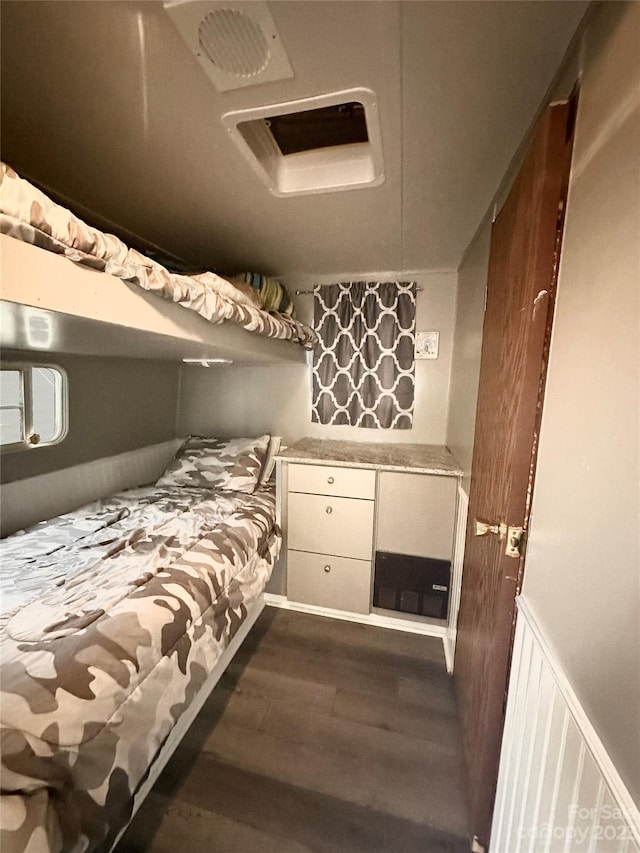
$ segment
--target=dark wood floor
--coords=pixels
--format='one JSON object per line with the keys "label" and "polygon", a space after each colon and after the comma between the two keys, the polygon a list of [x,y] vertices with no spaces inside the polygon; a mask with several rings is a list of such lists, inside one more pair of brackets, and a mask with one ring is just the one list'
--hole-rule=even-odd
{"label": "dark wood floor", "polygon": [[440,640],[272,608],[266,608],[133,822],[118,848],[118,853],[200,853],[428,853],[468,853],[466,805],[463,792],[460,742],[451,680],[446,673]]}

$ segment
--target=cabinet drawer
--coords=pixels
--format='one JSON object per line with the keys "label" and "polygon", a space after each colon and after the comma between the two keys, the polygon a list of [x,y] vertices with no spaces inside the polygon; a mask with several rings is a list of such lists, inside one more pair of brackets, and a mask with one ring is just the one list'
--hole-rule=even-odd
{"label": "cabinet drawer", "polygon": [[288,499],[288,545],[289,549],[350,557],[370,561],[372,556],[374,501],[289,492]]}
{"label": "cabinet drawer", "polygon": [[371,469],[360,469],[315,465],[289,464],[288,477],[288,491],[326,495],[335,495],[375,500],[375,471]]}
{"label": "cabinet drawer", "polygon": [[287,564],[288,579],[287,590],[288,598],[293,601],[346,611],[362,613],[370,613],[371,562],[361,560],[321,555],[289,550]]}

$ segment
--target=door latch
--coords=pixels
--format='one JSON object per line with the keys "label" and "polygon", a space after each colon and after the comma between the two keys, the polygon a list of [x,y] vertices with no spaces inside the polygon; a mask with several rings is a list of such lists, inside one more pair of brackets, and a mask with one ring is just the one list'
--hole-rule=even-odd
{"label": "door latch", "polygon": [[501,542],[507,534],[507,526],[505,523],[493,524],[475,518],[475,536],[483,536],[489,534],[489,533],[498,535]]}
{"label": "door latch", "polygon": [[509,527],[507,532],[505,554],[510,557],[519,558],[523,552],[526,535],[523,527]]}

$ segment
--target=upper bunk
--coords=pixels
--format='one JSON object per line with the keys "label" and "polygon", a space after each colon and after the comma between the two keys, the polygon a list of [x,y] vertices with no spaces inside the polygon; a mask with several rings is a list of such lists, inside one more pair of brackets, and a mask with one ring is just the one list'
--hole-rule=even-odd
{"label": "upper bunk", "polygon": [[171,273],[155,261],[124,245],[118,238],[91,227],[54,202],[3,164],[0,191],[0,294],[2,301],[0,316],[0,346],[8,349],[164,359],[202,359],[242,365],[303,363],[315,340],[315,333],[296,319],[257,308],[254,297],[213,273],[190,276]]}

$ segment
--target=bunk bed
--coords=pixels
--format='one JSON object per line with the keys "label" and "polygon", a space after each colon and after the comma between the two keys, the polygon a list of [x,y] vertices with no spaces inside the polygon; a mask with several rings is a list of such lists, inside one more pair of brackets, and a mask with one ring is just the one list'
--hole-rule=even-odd
{"label": "bunk bed", "polygon": [[[155,484],[136,486],[11,535],[0,543],[2,574],[0,632],[0,736],[2,740],[0,846],[4,853],[74,853],[111,850],[264,606],[264,589],[282,544],[270,474],[277,445],[267,435],[251,440],[187,439],[163,476]],[[18,349],[167,358],[222,358],[238,364],[302,363],[316,333],[291,317],[265,310],[233,283],[210,272],[193,276],[176,274],[75,217],[3,164],[0,176],[0,251],[2,267],[1,346]]]}
{"label": "bunk bed", "polygon": [[112,848],[263,607],[263,591],[280,548],[282,535],[276,522],[274,490],[269,479],[273,449],[268,435],[249,440],[188,439],[158,483],[116,494],[12,536],[2,541],[2,616],[0,620],[2,776],[0,843],[3,853],[65,853]]}
{"label": "bunk bed", "polygon": [[[169,358],[223,358],[238,364],[305,362],[305,350],[312,350],[318,337],[313,330],[291,316],[261,307],[259,296],[238,282],[207,271],[189,276],[169,271],[158,262],[125,245],[119,238],[88,225],[2,163],[0,167],[0,255],[2,266],[2,320],[0,344],[8,348],[51,349],[51,339],[63,341],[67,352],[87,352],[81,341],[89,320],[92,325],[92,340],[102,340],[109,354]],[[29,325],[49,331],[48,336],[29,335]]]}

